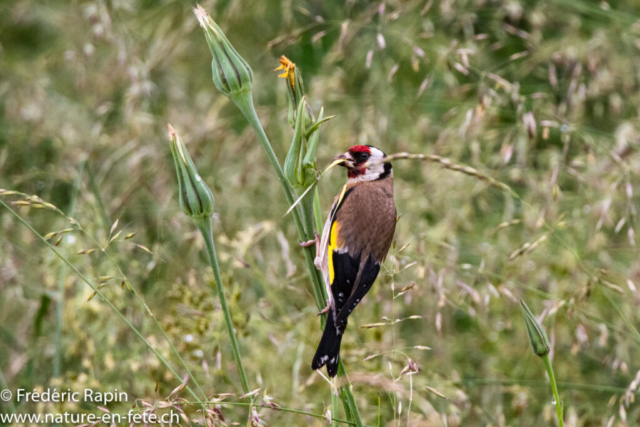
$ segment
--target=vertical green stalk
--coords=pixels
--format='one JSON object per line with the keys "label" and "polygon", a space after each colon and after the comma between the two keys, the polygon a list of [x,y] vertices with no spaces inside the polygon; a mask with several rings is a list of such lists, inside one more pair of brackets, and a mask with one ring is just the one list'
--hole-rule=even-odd
{"label": "vertical green stalk", "polygon": [[230,340],[231,340],[233,356],[237,365],[238,372],[241,380],[243,390],[245,394],[250,392],[249,385],[247,377],[242,360],[237,339],[234,328],[233,323],[224,292],[224,289],[218,263],[214,244],[212,230],[211,217],[195,220],[196,225],[201,233],[206,246],[211,266],[214,274],[215,284],[223,313]]}
{"label": "vertical green stalk", "polygon": [[[343,409],[345,413],[345,418],[350,421],[353,421],[353,416],[350,407],[350,403],[347,396],[342,388],[338,388],[339,397],[342,399],[343,405]],[[339,362],[339,370],[342,365],[341,362]],[[340,369],[337,374],[341,377]]]}
{"label": "vertical green stalk", "polygon": [[554,405],[556,408],[557,417],[558,421],[558,426],[563,427],[563,406],[561,401],[560,401],[556,382],[551,362],[547,353],[546,355],[542,356],[548,375],[551,385],[554,398]]}
{"label": "vertical green stalk", "polygon": [[[62,333],[64,318],[65,287],[67,276],[67,265],[63,263],[60,269],[58,281],[58,290],[56,310],[55,348],[55,352],[53,364],[53,378],[59,378],[61,374],[62,354]],[[77,177],[74,183],[67,211],[69,216],[72,217],[76,198],[78,194],[86,160],[82,160],[79,165]],[[67,255],[67,246],[63,247],[63,256]]]}
{"label": "vertical green stalk", "polygon": [[338,402],[338,398],[337,391],[332,389],[331,396],[331,417],[332,415],[331,426],[334,427],[339,427],[339,422],[337,421],[338,415],[337,411],[339,406]]}
{"label": "vertical green stalk", "polygon": [[[243,114],[255,132],[280,182],[289,206],[293,205],[295,201],[292,193],[280,164],[257,116],[250,91],[236,92],[231,98]],[[318,310],[323,310],[326,306],[327,300],[326,291],[319,273],[314,264],[315,248],[309,247],[303,249],[306,265],[312,284]],[[346,371],[340,358],[338,373],[338,377],[346,379],[345,384],[339,388],[347,418],[353,420],[357,427],[362,427],[363,423],[358,410],[351,385],[348,380]],[[292,213],[297,230],[301,241],[313,239],[313,226],[311,232],[311,236],[307,236],[305,229],[298,210],[294,209]],[[305,214],[305,223],[313,224],[313,208]],[[323,317],[321,326],[324,328],[325,319]]]}
{"label": "vertical green stalk", "polygon": [[343,400],[347,417],[355,421],[357,426],[362,427],[363,425],[353,392],[353,388],[348,378],[347,373],[341,358],[340,357],[337,375],[338,381],[344,381],[344,385],[340,386],[340,390]]}
{"label": "vertical green stalk", "polygon": [[310,240],[315,237],[314,232],[316,229],[314,221],[315,220],[313,211],[314,197],[314,192],[308,192],[304,197],[301,202],[303,214],[303,218],[305,227],[306,235]]}

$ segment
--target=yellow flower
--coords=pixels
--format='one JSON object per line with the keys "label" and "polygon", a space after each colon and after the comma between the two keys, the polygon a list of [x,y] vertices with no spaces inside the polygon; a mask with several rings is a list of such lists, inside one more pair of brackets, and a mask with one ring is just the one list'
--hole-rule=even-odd
{"label": "yellow flower", "polygon": [[[300,69],[291,61],[283,55],[279,60],[280,66],[273,71],[284,71],[278,77],[286,79],[286,83],[289,100],[289,107],[288,120],[291,126],[295,128],[296,115],[299,105],[305,94],[304,85]],[[305,100],[305,104],[304,108],[305,114],[305,125],[308,126],[315,122],[315,119],[311,108]]]}
{"label": "yellow flower", "polygon": [[284,72],[277,77],[283,78],[287,78],[292,86],[295,87],[295,68],[296,68],[295,64],[286,57],[283,54],[279,60],[280,66],[273,71],[278,71],[283,70]]}

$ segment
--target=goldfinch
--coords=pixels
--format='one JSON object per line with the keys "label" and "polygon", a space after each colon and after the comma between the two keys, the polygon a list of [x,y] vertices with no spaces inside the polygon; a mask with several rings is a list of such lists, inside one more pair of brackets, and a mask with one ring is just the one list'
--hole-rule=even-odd
{"label": "goldfinch", "polygon": [[347,168],[348,180],[340,193],[336,196],[317,248],[316,267],[322,271],[329,296],[328,306],[325,310],[328,314],[325,329],[312,363],[312,369],[316,370],[326,365],[329,377],[334,377],[337,373],[341,340],[347,325],[348,317],[370,289],[376,278],[392,242],[396,224],[396,210],[393,193],[393,174],[391,164],[380,162],[386,155],[380,150],[372,146],[356,145],[335,159],[344,161],[340,164]]}

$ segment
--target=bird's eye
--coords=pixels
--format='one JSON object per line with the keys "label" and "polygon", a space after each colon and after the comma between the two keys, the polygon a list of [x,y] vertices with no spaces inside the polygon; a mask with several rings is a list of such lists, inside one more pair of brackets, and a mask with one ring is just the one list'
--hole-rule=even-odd
{"label": "bird's eye", "polygon": [[365,161],[371,156],[367,153],[362,153],[360,157],[362,161]]}

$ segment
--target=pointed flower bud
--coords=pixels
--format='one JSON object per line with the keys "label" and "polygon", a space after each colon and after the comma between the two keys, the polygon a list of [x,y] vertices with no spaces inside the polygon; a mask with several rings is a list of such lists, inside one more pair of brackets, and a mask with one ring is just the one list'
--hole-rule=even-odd
{"label": "pointed flower bud", "polygon": [[188,216],[193,219],[203,219],[211,217],[213,212],[214,198],[210,189],[201,178],[182,140],[172,126],[168,124],[171,149],[174,160],[179,186],[179,200],[182,211]]}
{"label": "pointed flower bud", "polygon": [[532,348],[535,354],[541,357],[547,355],[550,351],[550,342],[544,330],[523,300],[520,300],[521,307],[526,327],[529,340]]}
{"label": "pointed flower bud", "polygon": [[253,80],[253,73],[249,65],[238,53],[231,44],[221,29],[199,4],[194,8],[194,12],[201,26],[204,30],[207,42],[213,57],[212,63],[213,79],[215,85],[218,90],[228,97],[233,97],[242,92],[247,92],[251,91]]}
{"label": "pointed flower bud", "polygon": [[[296,65],[283,55],[279,60],[280,66],[273,71],[284,71],[278,77],[285,79],[289,98],[289,107],[288,120],[291,126],[295,128],[296,117],[299,104],[303,99],[305,94],[304,85],[300,71],[296,66]],[[308,126],[313,123],[315,119],[311,108],[305,100],[304,102],[304,115],[305,125]]]}

